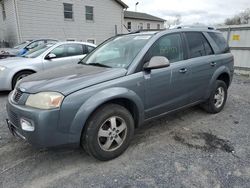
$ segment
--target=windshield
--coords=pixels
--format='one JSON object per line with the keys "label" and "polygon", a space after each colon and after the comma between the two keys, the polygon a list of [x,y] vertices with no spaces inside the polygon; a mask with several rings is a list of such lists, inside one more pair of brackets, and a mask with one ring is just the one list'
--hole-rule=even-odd
{"label": "windshield", "polygon": [[22,43],[21,43],[14,47],[14,49],[23,49],[29,42],[30,41],[26,41]]}
{"label": "windshield", "polygon": [[127,68],[132,62],[137,55],[145,45],[151,37],[153,35],[129,35],[121,36],[114,38],[111,39],[99,47],[92,53],[84,59],[83,59],[81,63],[84,64],[95,65],[100,66],[102,65],[107,67],[118,68]]}
{"label": "windshield", "polygon": [[45,47],[32,52],[26,54],[22,57],[31,58],[35,58],[39,56],[49,49],[51,46],[47,46]]}

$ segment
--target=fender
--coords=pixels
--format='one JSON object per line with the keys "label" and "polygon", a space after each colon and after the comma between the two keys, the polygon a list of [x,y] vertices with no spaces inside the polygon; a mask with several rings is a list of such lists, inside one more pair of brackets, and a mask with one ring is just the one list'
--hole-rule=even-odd
{"label": "fender", "polygon": [[73,121],[70,128],[70,133],[75,135],[74,136],[74,140],[75,139],[79,141],[81,136],[82,130],[85,125],[87,120],[92,113],[99,107],[103,104],[111,100],[118,99],[120,98],[127,99],[133,102],[136,106],[138,110],[139,114],[139,125],[143,122],[144,118],[144,107],[142,102],[139,96],[133,91],[126,88],[114,87],[116,88],[111,88],[103,90],[97,93],[84,102],[77,112]]}
{"label": "fender", "polygon": [[211,93],[212,88],[213,90],[214,84],[217,79],[221,74],[226,73],[230,76],[231,75],[230,73],[230,69],[226,66],[222,66],[218,68],[214,73],[209,83],[209,84],[208,88],[206,92],[205,99],[209,98],[209,97]]}

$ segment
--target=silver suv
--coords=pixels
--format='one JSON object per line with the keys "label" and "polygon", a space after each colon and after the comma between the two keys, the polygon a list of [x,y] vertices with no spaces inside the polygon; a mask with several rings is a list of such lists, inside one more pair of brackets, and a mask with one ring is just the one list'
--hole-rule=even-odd
{"label": "silver suv", "polygon": [[138,33],[113,37],[102,44],[86,57],[78,65],[61,67],[46,72],[34,74],[20,81],[13,92],[9,96],[7,106],[9,119],[7,120],[10,131],[37,147],[50,147],[68,144],[80,145],[91,155],[100,160],[110,160],[122,154],[129,145],[134,133],[134,129],[140,127],[144,122],[157,117],[180,109],[199,104],[209,113],[217,113],[222,110],[226,102],[228,89],[232,80],[234,68],[234,58],[230,52],[227,44],[221,33],[210,28],[190,28],[184,29],[180,28],[153,33]]}

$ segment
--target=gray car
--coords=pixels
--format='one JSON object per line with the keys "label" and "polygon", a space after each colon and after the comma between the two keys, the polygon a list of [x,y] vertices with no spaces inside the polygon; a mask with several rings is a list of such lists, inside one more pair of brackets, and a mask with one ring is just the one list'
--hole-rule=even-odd
{"label": "gray car", "polygon": [[51,44],[41,45],[33,50],[32,50],[25,55],[21,57],[14,57],[0,60],[0,91],[7,90],[12,90],[18,81],[23,78],[31,74],[41,71],[59,67],[59,66],[77,64],[84,56],[90,52],[96,47],[94,44],[81,42],[60,42],[55,44]]}
{"label": "gray car", "polygon": [[114,37],[105,42],[84,58],[80,64],[73,66],[65,66],[45,72],[32,75],[20,81],[13,92],[9,96],[7,106],[8,118],[7,122],[11,132],[26,140],[34,146],[39,147],[52,147],[70,144],[83,147],[89,154],[100,160],[110,160],[122,154],[129,145],[134,133],[134,129],[139,127],[147,121],[180,109],[200,104],[208,113],[217,113],[222,110],[226,102],[228,89],[232,80],[234,68],[234,58],[230,52],[227,44],[221,33],[210,28],[185,28],[180,28],[153,33],[138,33]]}

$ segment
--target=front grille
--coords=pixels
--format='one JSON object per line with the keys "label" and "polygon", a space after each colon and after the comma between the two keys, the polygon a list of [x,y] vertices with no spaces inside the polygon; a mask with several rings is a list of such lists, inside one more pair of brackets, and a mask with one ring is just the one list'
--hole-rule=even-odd
{"label": "front grille", "polygon": [[23,92],[17,89],[16,89],[13,94],[13,101],[17,103],[19,102],[21,97],[22,97],[23,93]]}
{"label": "front grille", "polygon": [[9,114],[9,118],[11,122],[14,126],[19,127],[19,123],[17,114],[11,111],[9,111],[8,116]]}

